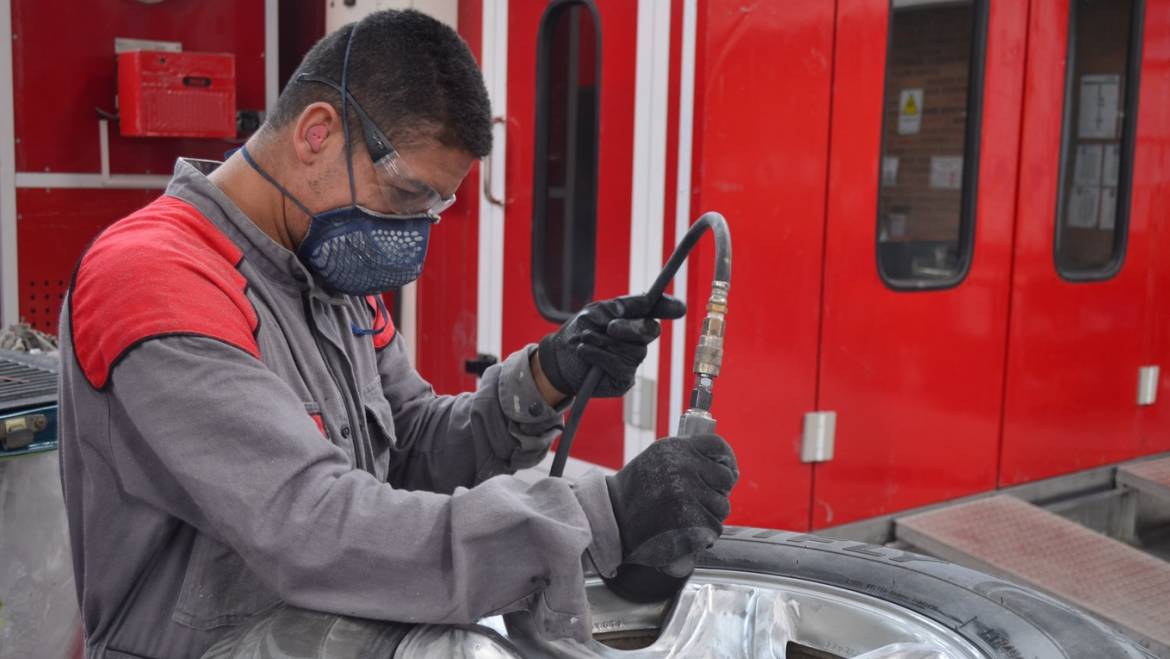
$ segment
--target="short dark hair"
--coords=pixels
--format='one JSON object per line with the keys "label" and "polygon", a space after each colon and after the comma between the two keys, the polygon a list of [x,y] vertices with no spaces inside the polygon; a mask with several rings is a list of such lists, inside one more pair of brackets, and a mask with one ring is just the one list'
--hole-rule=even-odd
{"label": "short dark hair", "polygon": [[[302,73],[327,78],[340,85],[344,55],[351,31],[357,28],[350,54],[347,86],[350,93],[396,147],[430,138],[448,147],[459,148],[478,158],[490,154],[492,144],[490,103],[480,70],[467,44],[449,27],[428,15],[412,10],[384,10],[373,13],[322,38],[308,52],[282,92],[266,122],[271,128],[281,128],[294,121],[312,102],[329,102],[340,112],[340,94],[325,84],[296,80]],[[350,140],[361,143],[361,129],[356,113],[349,111]]]}

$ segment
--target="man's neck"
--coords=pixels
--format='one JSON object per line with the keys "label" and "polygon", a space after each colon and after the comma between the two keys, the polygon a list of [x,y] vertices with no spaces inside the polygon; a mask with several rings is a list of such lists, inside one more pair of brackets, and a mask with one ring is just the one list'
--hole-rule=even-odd
{"label": "man's neck", "polygon": [[[287,202],[282,193],[266,180],[244,160],[242,154],[237,151],[208,177],[251,221],[275,242],[291,251],[296,251],[296,243],[289,232]],[[248,142],[249,154],[265,161],[263,149],[254,138]],[[300,212],[294,208],[291,212]]]}

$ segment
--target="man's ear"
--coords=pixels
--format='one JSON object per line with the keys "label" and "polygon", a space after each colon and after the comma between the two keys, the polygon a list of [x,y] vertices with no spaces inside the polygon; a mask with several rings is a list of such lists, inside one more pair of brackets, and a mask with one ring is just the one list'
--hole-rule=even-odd
{"label": "man's ear", "polygon": [[299,116],[293,131],[294,148],[299,159],[306,164],[311,164],[319,158],[331,141],[343,139],[339,115],[330,103],[316,102],[306,107]]}

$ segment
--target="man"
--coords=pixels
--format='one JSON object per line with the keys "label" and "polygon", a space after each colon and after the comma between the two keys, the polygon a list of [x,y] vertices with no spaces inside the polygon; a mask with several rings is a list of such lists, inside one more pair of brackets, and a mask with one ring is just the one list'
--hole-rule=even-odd
{"label": "man", "polygon": [[582,581],[583,558],[608,577],[622,564],[662,568],[694,555],[717,538],[737,473],[731,450],[717,436],[659,441],[610,479],[594,474],[574,483],[548,477],[529,486],[507,474],[540,461],[560,427],[560,414],[592,365],[605,372],[597,395],[621,396],[659,329],[656,319],[682,316],[683,304],[668,297],[653,307],[639,296],[592,304],[556,332],[488,370],[477,393],[438,397],[410,366],[378,293],[418,277],[432,226],[477,158],[490,151],[489,104],[472,54],[454,32],[420,13],[386,11],[330,34],[309,52],[261,131],[223,164],[181,160],[164,196],[103,232],[80,261],[62,317],[61,470],[89,657],[196,657],[231,628],[279,603],[388,621],[467,623],[485,615],[528,609],[543,634],[585,636],[589,625]]}

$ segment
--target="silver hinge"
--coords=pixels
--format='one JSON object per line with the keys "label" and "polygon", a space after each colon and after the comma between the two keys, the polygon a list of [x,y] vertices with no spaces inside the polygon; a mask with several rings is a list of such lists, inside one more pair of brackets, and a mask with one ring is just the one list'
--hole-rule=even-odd
{"label": "silver hinge", "polygon": [[804,419],[801,448],[801,459],[803,463],[825,462],[833,459],[835,443],[836,411],[819,411],[806,413]]}
{"label": "silver hinge", "polygon": [[1157,396],[1159,380],[1159,366],[1155,365],[1147,365],[1139,368],[1139,380],[1137,402],[1138,406],[1147,406],[1155,404]]}

